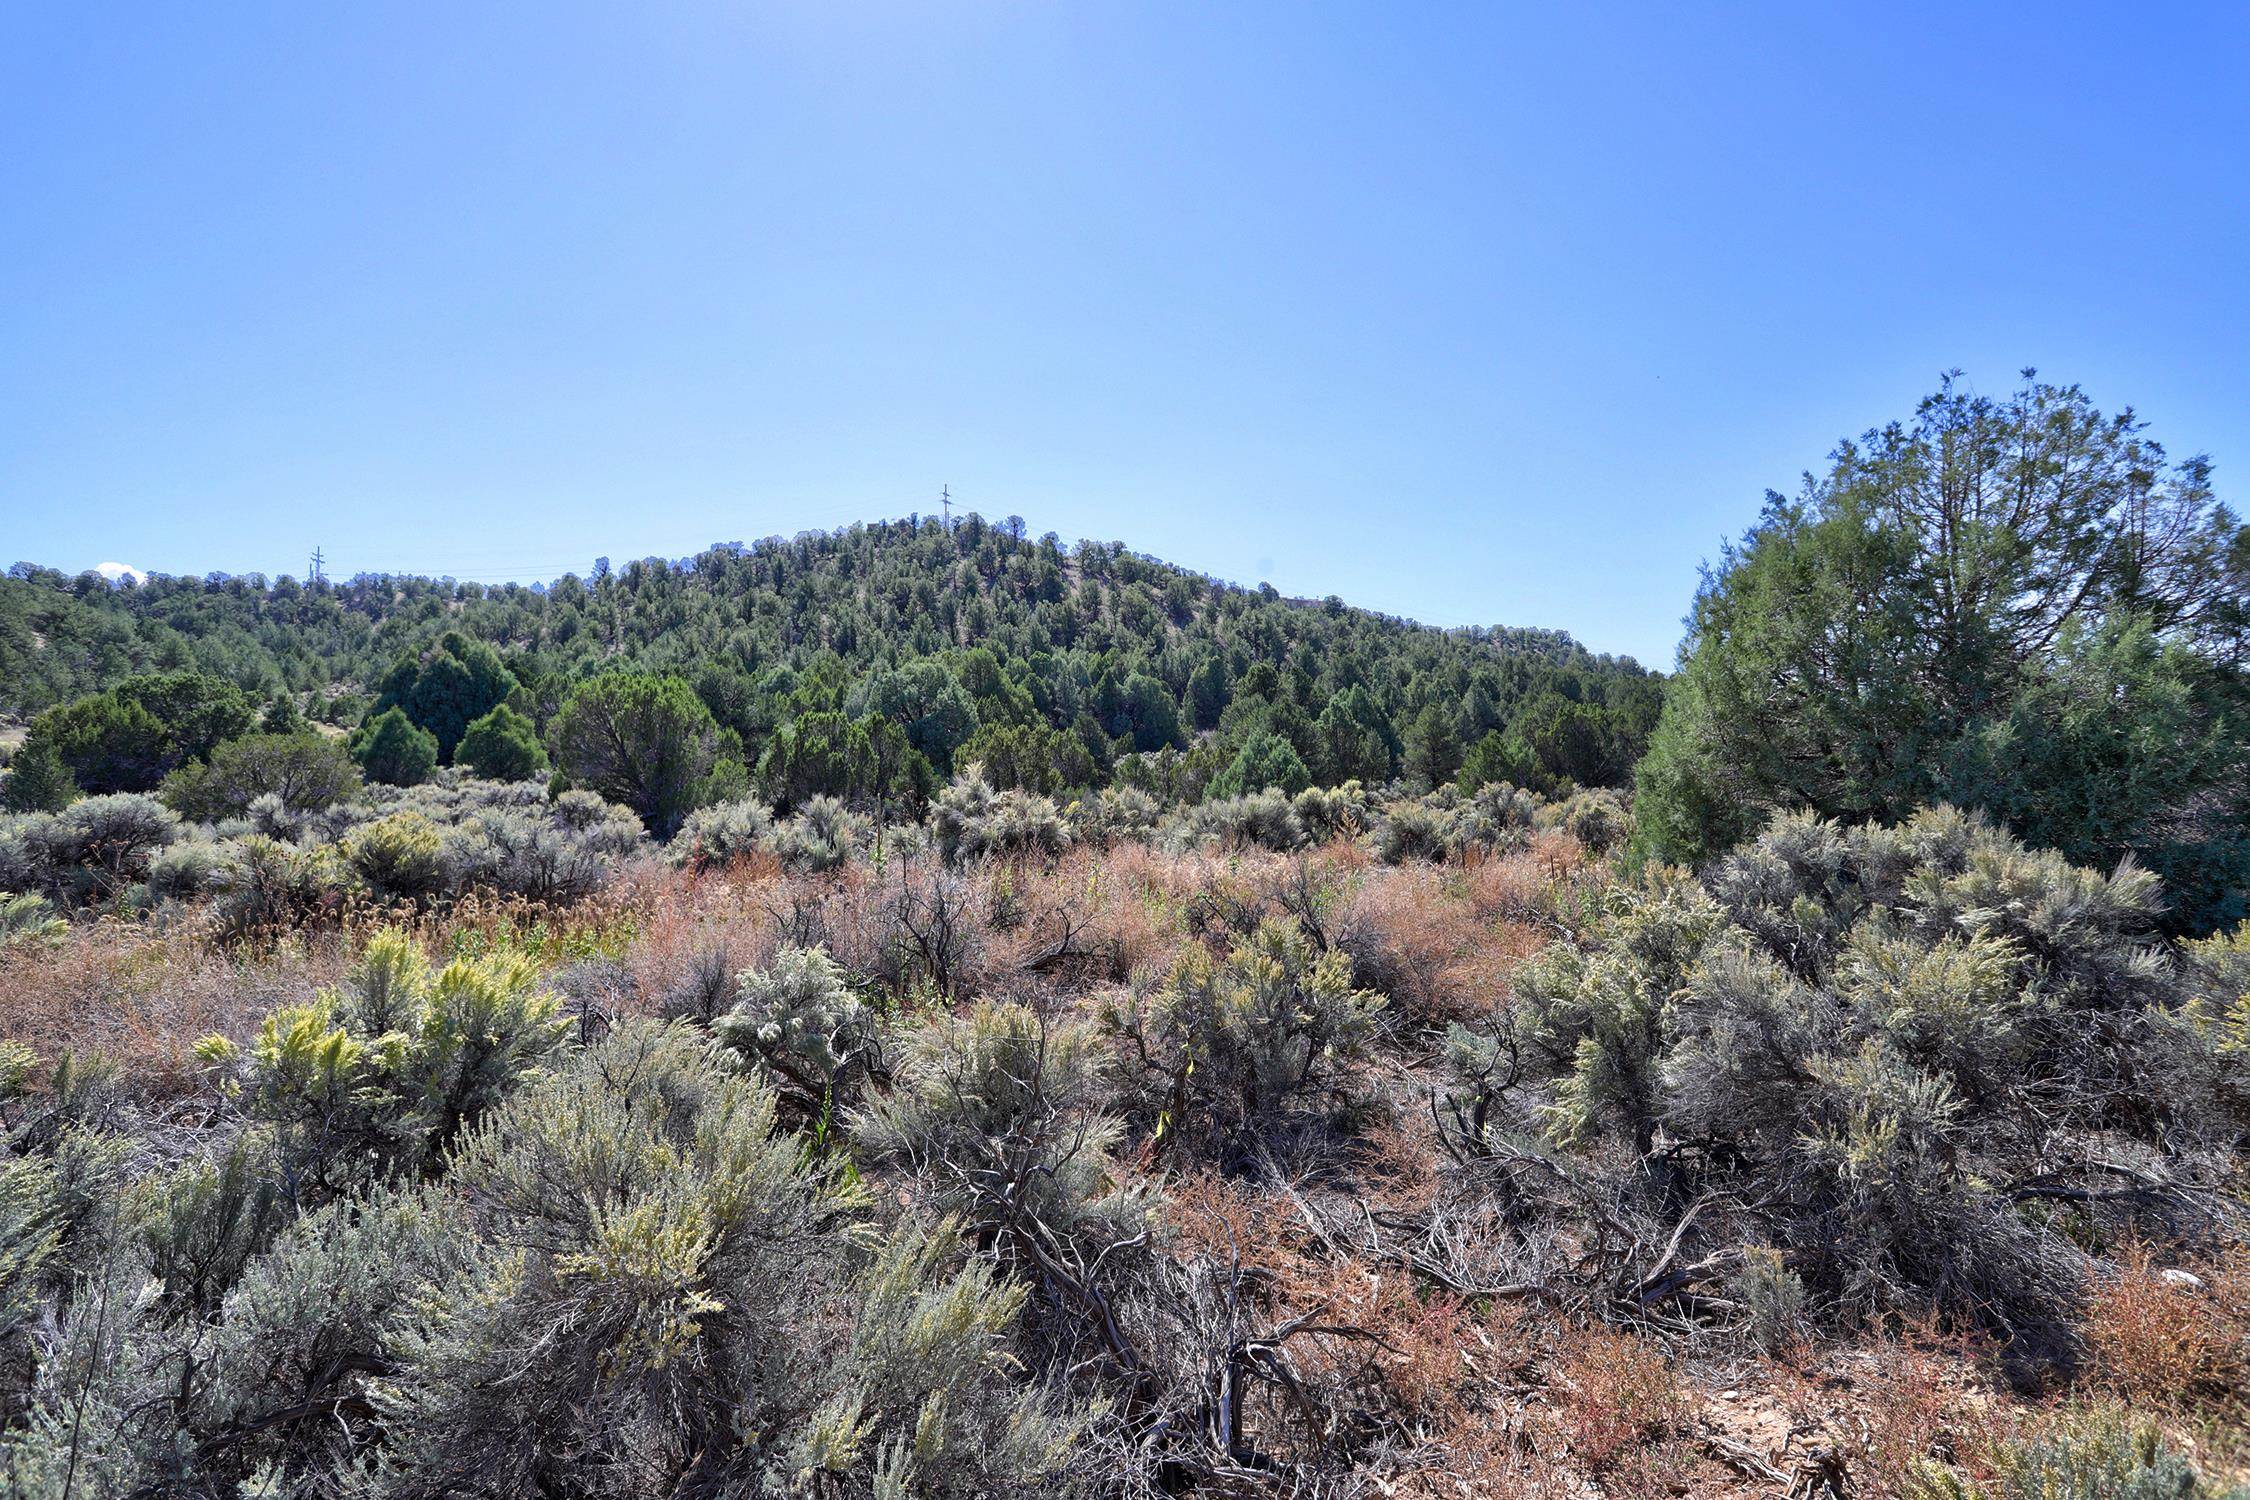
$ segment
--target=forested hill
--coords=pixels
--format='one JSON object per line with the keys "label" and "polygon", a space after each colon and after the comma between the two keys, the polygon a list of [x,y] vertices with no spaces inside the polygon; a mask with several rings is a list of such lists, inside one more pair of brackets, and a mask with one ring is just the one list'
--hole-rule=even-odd
{"label": "forested hill", "polygon": [[776,729],[811,711],[905,720],[939,770],[979,731],[1016,731],[1018,754],[1061,757],[1089,781],[1103,780],[1117,755],[1207,742],[1213,756],[1266,729],[1293,745],[1315,779],[1447,778],[1487,735],[1509,741],[1517,773],[1613,784],[1627,773],[1659,711],[1662,681],[1631,660],[1592,655],[1559,630],[1441,630],[1327,601],[1301,601],[1231,585],[1100,542],[1071,546],[971,515],[948,529],[925,517],[713,548],[685,561],[649,559],[527,588],[385,574],[309,584],[284,576],[157,577],[125,587],[19,563],[0,587],[0,712],[24,717],[145,674],[193,671],[229,679],[257,700],[288,693],[314,718],[354,726],[402,659],[435,654],[449,631],[493,647],[543,722],[575,683],[615,666],[682,676],[754,758]]}

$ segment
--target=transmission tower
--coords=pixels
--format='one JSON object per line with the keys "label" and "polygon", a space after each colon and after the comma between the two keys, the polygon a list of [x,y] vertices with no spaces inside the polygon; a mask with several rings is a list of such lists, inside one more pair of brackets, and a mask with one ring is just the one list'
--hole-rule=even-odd
{"label": "transmission tower", "polygon": [[311,554],[309,570],[309,581],[315,583],[323,581],[323,570],[324,558],[321,549],[316,546]]}
{"label": "transmission tower", "polygon": [[942,527],[950,532],[950,496],[949,485],[943,485],[941,489],[941,499]]}

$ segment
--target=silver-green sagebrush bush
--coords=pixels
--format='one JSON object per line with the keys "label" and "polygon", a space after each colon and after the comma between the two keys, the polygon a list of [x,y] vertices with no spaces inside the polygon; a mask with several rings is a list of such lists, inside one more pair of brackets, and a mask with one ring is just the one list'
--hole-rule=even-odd
{"label": "silver-green sagebrush bush", "polygon": [[1129,1053],[1138,1095],[1166,1132],[1232,1131],[1338,1081],[1342,1065],[1371,1042],[1382,997],[1353,987],[1350,957],[1339,950],[1319,950],[1295,918],[1265,919],[1220,959],[1192,944],[1160,984],[1137,987],[1108,1004],[1105,1022]]}
{"label": "silver-green sagebrush bush", "polygon": [[[509,1008],[505,972],[430,971],[397,942],[383,941],[344,993],[268,1029],[260,1055],[233,1059],[251,1116],[229,1145],[128,1186],[117,1165],[126,1141],[97,1131],[85,1086],[58,1081],[80,1117],[61,1123],[19,1107],[27,1059],[8,1053],[12,1153],[0,1175],[0,1337],[13,1373],[43,1317],[19,1418],[0,1441],[0,1488],[27,1496],[148,1493],[395,1496],[984,1495],[1067,1489],[1066,1461],[1094,1409],[1061,1402],[1004,1358],[1025,1298],[942,1224],[877,1225],[847,1165],[776,1126],[776,1094],[758,1077],[719,1066],[691,1027],[635,1020],[581,1052],[540,1041],[497,1070],[476,1069],[441,1032],[536,1035],[540,1006]],[[335,1113],[352,1139],[382,1144],[411,1116],[429,1181],[369,1180],[299,1212],[284,1190],[293,1178],[271,1141]],[[484,1008],[458,1003],[463,987],[487,990]],[[449,1150],[431,1140],[457,1117]]]}
{"label": "silver-green sagebrush bush", "polygon": [[1104,1049],[1096,1030],[1085,1022],[1046,1019],[1019,1005],[979,1001],[965,1016],[946,1019],[913,1035],[897,1086],[850,1119],[851,1134],[863,1153],[922,1175],[935,1201],[1029,1261],[1081,1258],[1138,1233],[1149,1202],[1143,1193],[1118,1186],[1109,1155],[1121,1136],[1120,1125],[1101,1108]]}
{"label": "silver-green sagebrush bush", "polygon": [[765,849],[773,828],[772,812],[762,803],[746,798],[710,804],[691,813],[666,851],[673,865],[695,869],[724,868]]}
{"label": "silver-green sagebrush bush", "polygon": [[247,1050],[224,1038],[208,1038],[198,1047],[247,1121],[270,1132],[291,1196],[318,1198],[397,1171],[431,1173],[463,1130],[525,1077],[556,1057],[570,1028],[556,997],[540,985],[535,967],[520,955],[506,953],[459,959],[435,969],[404,934],[389,929],[373,936],[343,989],[268,1014]]}
{"label": "silver-green sagebrush bush", "polygon": [[2221,972],[2231,960],[2222,946],[2176,961],[2160,944],[2158,883],[2128,863],[2106,876],[2025,847],[1974,817],[1940,807],[1895,826],[1844,827],[1806,815],[1785,815],[1698,881],[1662,870],[1607,890],[1579,942],[1555,943],[1523,966],[1504,1030],[1456,1043],[1456,1114],[1491,1112],[1477,1090],[1501,1051],[1522,1061],[1515,1095],[1543,1106],[1552,1136],[1590,1150],[1614,1141],[1679,1205],[1699,1194],[1744,1196],[1760,1203],[1756,1221],[1735,1226],[1752,1245],[1767,1238],[1819,1304],[1862,1311],[1928,1305],[1987,1320],[2033,1344],[2060,1340],[2092,1247],[2131,1228],[2211,1229],[2228,1213],[2205,1189],[2241,1128],[2225,1050],[2240,1043]]}
{"label": "silver-green sagebrush bush", "polygon": [[881,1065],[880,1019],[852,993],[842,969],[821,949],[783,948],[766,968],[741,975],[733,1008],[710,1023],[720,1061],[767,1077],[795,1097],[801,1107],[817,1114],[852,1100],[871,1069]]}
{"label": "silver-green sagebrush bush", "polygon": [[874,831],[872,821],[835,798],[820,794],[806,801],[794,816],[774,826],[766,845],[786,869],[802,873],[821,873],[840,868],[871,840]]}
{"label": "silver-green sagebrush bush", "polygon": [[940,792],[930,806],[929,825],[940,855],[953,864],[988,858],[1057,857],[1070,842],[1070,832],[1060,808],[1051,798],[1019,788],[995,791],[973,767]]}
{"label": "silver-green sagebrush bush", "polygon": [[1906,1500],[2242,1500],[2246,1492],[2238,1487],[2222,1488],[2205,1480],[2187,1454],[2174,1447],[2154,1425],[2135,1422],[2122,1413],[2098,1410],[2066,1414],[2042,1433],[2004,1445],[1997,1454],[1992,1479],[1979,1483],[1934,1460],[1917,1460],[1905,1481]]}

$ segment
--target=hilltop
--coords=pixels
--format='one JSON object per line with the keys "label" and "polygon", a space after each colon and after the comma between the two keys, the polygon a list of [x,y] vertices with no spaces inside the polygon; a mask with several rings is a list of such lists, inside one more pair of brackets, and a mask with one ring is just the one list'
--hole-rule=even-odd
{"label": "hilltop", "polygon": [[146,673],[194,671],[230,681],[256,701],[287,694],[314,721],[355,726],[399,663],[435,653],[448,632],[491,646],[524,691],[528,714],[543,725],[572,684],[614,667],[681,675],[754,761],[776,730],[810,712],[845,711],[858,718],[888,689],[942,698],[950,721],[914,737],[939,770],[982,728],[1046,735],[1026,756],[1066,762],[1065,786],[1106,781],[1120,756],[1210,743],[1213,757],[1267,728],[1289,743],[1316,782],[1389,780],[1416,754],[1425,780],[1446,780],[1483,737],[1515,735],[1516,779],[1616,784],[1625,778],[1660,710],[1662,679],[1630,659],[1592,654],[1563,631],[1508,628],[1439,629],[1325,600],[1305,601],[1231,584],[1106,543],[1028,537],[1020,520],[991,524],[972,514],[951,526],[919,517],[711,548],[687,560],[645,559],[527,587],[383,573],[311,583],[259,575],[152,576],[133,584],[19,564],[0,585],[0,712],[26,716]]}

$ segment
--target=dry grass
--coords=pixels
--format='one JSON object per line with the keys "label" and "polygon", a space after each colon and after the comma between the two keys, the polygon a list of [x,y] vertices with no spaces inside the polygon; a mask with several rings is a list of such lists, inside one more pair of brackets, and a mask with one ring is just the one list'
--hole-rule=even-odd
{"label": "dry grass", "polygon": [[1432,1027],[1489,1014],[1507,1004],[1514,969],[1543,941],[1528,926],[1480,911],[1463,890],[1468,878],[1462,872],[1427,865],[1371,869],[1362,875],[1337,916],[1335,941],[1354,958],[1356,982],[1381,990],[1414,1022]]}
{"label": "dry grass", "polygon": [[122,1087],[141,1097],[162,1098],[193,1087],[200,1070],[191,1050],[196,1040],[210,1033],[246,1034],[269,1009],[338,981],[349,964],[349,944],[341,933],[307,935],[254,958],[225,952],[211,944],[197,924],[184,922],[160,927],[106,919],[74,928],[53,945],[28,946],[0,955],[0,1035],[23,1043],[48,1062],[68,1053],[112,1062]]}
{"label": "dry grass", "polygon": [[2127,1246],[2113,1271],[2091,1288],[2082,1325],[2087,1383],[2138,1409],[2242,1417],[2250,1411],[2250,1252],[2236,1245],[2224,1255],[2183,1268],[2171,1279],[2147,1246]]}
{"label": "dry grass", "polygon": [[1660,1347],[1631,1333],[1596,1324],[1565,1331],[1550,1375],[1557,1393],[1556,1424],[1572,1458],[1616,1495],[1655,1495],[1669,1492],[1686,1479],[1694,1458],[1682,1440],[1695,1404]]}

